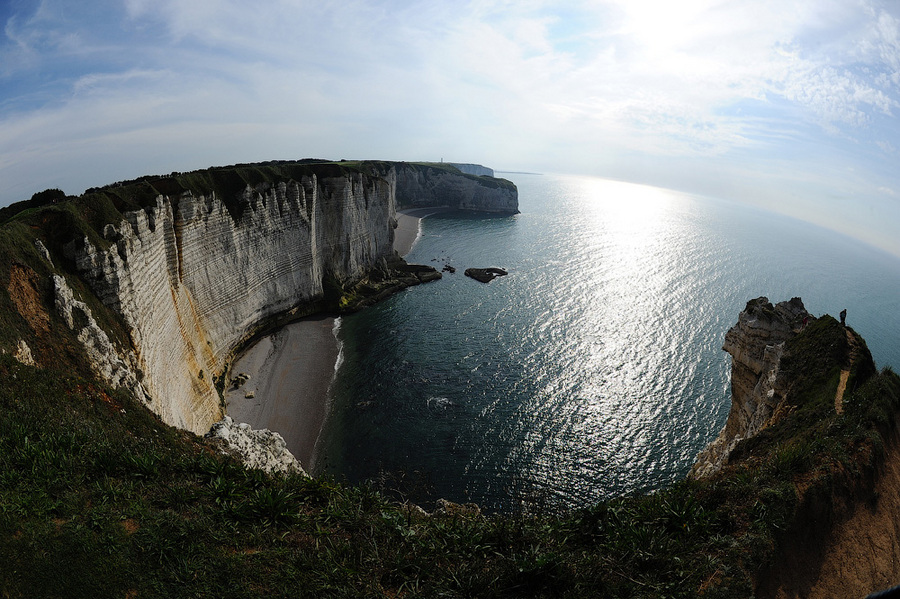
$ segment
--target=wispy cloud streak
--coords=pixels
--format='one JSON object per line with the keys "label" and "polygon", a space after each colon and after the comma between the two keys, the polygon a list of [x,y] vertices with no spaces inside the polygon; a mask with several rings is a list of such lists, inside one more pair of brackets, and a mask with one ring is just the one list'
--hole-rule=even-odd
{"label": "wispy cloud streak", "polygon": [[[720,1],[589,0],[566,2],[489,0],[465,3],[378,1],[318,2],[283,0],[251,4],[234,0],[98,0],[73,6],[60,0],[14,3],[5,18],[0,61],[0,204],[22,199],[45,187],[59,185],[71,192],[125,177],[241,161],[308,156],[475,160],[503,167],[594,173],[709,193],[741,193],[763,203],[784,188],[791,197],[812,197],[836,186],[891,203],[895,198],[877,189],[900,189],[894,164],[900,141],[900,8],[876,0]],[[801,203],[768,201],[788,213]],[[865,176],[846,177],[844,165]]]}

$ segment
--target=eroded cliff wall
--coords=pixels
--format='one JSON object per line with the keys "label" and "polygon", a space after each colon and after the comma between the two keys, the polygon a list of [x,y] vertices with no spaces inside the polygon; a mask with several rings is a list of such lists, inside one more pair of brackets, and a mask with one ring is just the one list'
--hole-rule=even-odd
{"label": "eroded cliff wall", "polygon": [[773,415],[785,398],[788,384],[780,375],[780,364],[786,342],[800,332],[811,318],[799,297],[773,306],[765,296],[749,301],[739,316],[738,322],[726,334],[722,349],[732,355],[731,387],[732,391],[731,408],[725,425],[716,439],[699,454],[690,476],[699,477],[708,476],[719,470],[739,441],[753,436],[769,423]]}
{"label": "eroded cliff wall", "polygon": [[132,181],[94,190],[110,207],[98,210],[108,219],[89,230],[62,246],[64,255],[102,303],[122,317],[131,346],[100,364],[96,347],[114,346],[61,277],[55,285],[56,301],[67,315],[68,327],[81,339],[94,340],[92,347],[82,340],[95,372],[113,384],[128,386],[169,424],[203,434],[224,415],[216,385],[236,347],[273,321],[322,310],[327,288],[345,289],[386,271],[385,264],[398,260],[392,246],[400,197],[409,205],[446,205],[462,209],[504,213],[518,212],[517,190],[512,183],[419,164],[378,162],[334,163],[303,161],[242,165]]}
{"label": "eroded cliff wall", "polygon": [[105,304],[121,314],[129,330],[134,348],[134,365],[151,400],[148,405],[168,423],[202,434],[223,415],[213,376],[221,372],[231,352],[271,317],[309,306],[322,299],[326,280],[349,281],[361,278],[381,260],[391,256],[395,213],[395,174],[389,170],[381,175],[350,173],[340,177],[305,177],[299,180],[246,188],[240,198],[241,216],[235,219],[217,195],[158,196],[154,206],[126,213],[124,222],[106,226],[103,233],[110,246],[101,249],[86,238],[74,240],[66,249],[79,272]]}
{"label": "eroded cliff wall", "polygon": [[493,179],[471,175],[460,175],[435,166],[407,164],[400,163],[396,168],[397,190],[397,204],[402,207],[433,206],[447,206],[458,209],[505,214],[518,214],[518,198],[516,186],[504,179]]}

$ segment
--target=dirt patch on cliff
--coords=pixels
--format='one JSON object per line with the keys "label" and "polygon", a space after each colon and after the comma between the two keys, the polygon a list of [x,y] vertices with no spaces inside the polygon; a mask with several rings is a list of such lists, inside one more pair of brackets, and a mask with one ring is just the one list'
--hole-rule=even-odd
{"label": "dirt patch on cliff", "polygon": [[50,318],[41,301],[41,293],[39,289],[39,276],[31,269],[19,264],[13,263],[10,269],[10,282],[8,288],[9,295],[17,310],[36,334],[40,335],[49,333]]}
{"label": "dirt patch on cliff", "polygon": [[857,336],[849,329],[845,329],[846,338],[849,346],[848,361],[845,368],[841,371],[839,383],[835,398],[835,409],[838,414],[843,414],[843,398],[851,372],[851,369],[859,356],[859,352],[860,342]]}
{"label": "dirt patch on cliff", "polygon": [[[786,561],[768,584],[758,590],[758,597],[774,597],[778,599],[828,599],[836,597],[864,597],[873,592],[889,588],[900,583],[900,519],[896,518],[900,511],[900,440],[895,432],[887,450],[871,501],[850,501],[841,506],[835,506],[835,523],[828,516],[811,525],[820,527],[820,534],[806,542],[798,538],[788,542]],[[840,514],[844,509],[853,510],[847,519],[840,521]]]}
{"label": "dirt patch on cliff", "polygon": [[825,553],[819,577],[806,596],[810,598],[851,597],[863,597],[872,592],[885,589],[900,583],[900,520],[896,519],[900,511],[900,449],[895,436],[885,458],[884,466],[876,486],[874,501],[870,504],[859,505],[850,518],[836,527]]}

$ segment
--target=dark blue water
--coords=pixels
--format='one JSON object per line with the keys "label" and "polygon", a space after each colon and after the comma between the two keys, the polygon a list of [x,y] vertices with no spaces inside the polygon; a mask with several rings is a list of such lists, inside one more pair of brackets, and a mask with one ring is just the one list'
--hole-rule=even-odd
{"label": "dark blue water", "polygon": [[[734,203],[595,178],[510,175],[519,188],[521,214],[510,217],[434,216],[422,222],[422,237],[407,258],[411,262],[457,267],[441,281],[413,288],[340,322],[343,361],[332,386],[332,409],[321,438],[317,469],[357,482],[374,479],[424,505],[437,498],[476,502],[489,510],[515,510],[522,501],[577,507],[617,495],[660,488],[687,474],[697,452],[716,436],[728,414],[730,357],[720,350],[724,335],[748,300],[765,294],[774,302],[800,296],[813,314],[848,312],[848,323],[864,336],[879,366],[900,364],[900,260],[858,242],[807,224]],[[463,276],[465,267],[507,268],[510,274],[485,285]]]}

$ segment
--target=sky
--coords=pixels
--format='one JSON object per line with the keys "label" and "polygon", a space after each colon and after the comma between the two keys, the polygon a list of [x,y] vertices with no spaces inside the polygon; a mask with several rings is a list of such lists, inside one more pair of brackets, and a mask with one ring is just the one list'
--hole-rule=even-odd
{"label": "sky", "polygon": [[500,170],[597,175],[749,203],[813,222],[900,255],[900,3],[871,0],[654,0],[418,2],[359,0],[189,0],[3,0],[0,5],[0,207],[55,187],[70,194],[124,179],[243,162],[298,158],[473,161]]}

